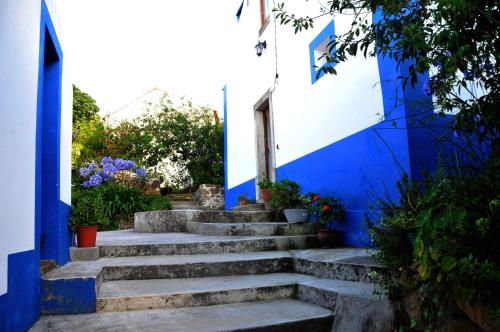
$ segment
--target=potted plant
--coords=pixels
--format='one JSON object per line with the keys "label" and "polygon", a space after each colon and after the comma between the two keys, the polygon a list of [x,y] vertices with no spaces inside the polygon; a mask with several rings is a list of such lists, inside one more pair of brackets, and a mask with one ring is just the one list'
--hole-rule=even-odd
{"label": "potted plant", "polygon": [[244,193],[238,196],[238,205],[240,206],[244,206],[249,204],[249,200],[246,193]]}
{"label": "potted plant", "polygon": [[[72,210],[70,220],[70,225],[77,234],[77,242],[79,247],[92,247],[96,245],[97,228],[106,229],[113,224],[113,220],[124,211],[129,210],[141,209],[145,207],[145,199],[133,199],[143,194],[142,190],[130,187],[133,183],[137,184],[144,181],[147,175],[146,170],[137,166],[134,161],[118,158],[114,159],[107,156],[102,159],[101,166],[95,162],[88,163],[79,169],[81,183],[73,193]],[[128,203],[121,201],[128,199]]]}
{"label": "potted plant", "polygon": [[319,222],[318,235],[318,242],[323,246],[332,246],[336,244],[337,233],[334,228],[334,224],[337,222],[345,219],[345,208],[339,199],[329,196],[322,196],[316,193],[309,193],[307,196],[310,203],[309,210],[311,213],[313,222]]}
{"label": "potted plant", "polygon": [[78,247],[96,247],[96,242],[97,228],[99,224],[103,222],[101,212],[94,195],[92,195],[94,190],[90,190],[79,193],[74,199],[70,219],[70,224],[77,235],[77,243]]}
{"label": "potted plant", "polygon": [[270,201],[271,197],[271,193],[270,190],[273,185],[273,184],[268,178],[264,176],[261,181],[258,182],[258,184],[260,191],[260,196],[266,203]]}
{"label": "potted plant", "polygon": [[292,223],[305,222],[308,220],[308,215],[307,202],[300,193],[300,185],[287,179],[283,179],[282,181],[274,183],[270,189],[271,195],[270,205],[273,207],[283,211],[288,222]]}

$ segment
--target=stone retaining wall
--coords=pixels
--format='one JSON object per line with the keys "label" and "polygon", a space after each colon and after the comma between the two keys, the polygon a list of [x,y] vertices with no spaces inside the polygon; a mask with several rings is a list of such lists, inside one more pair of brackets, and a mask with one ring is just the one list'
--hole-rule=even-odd
{"label": "stone retaining wall", "polygon": [[207,209],[224,210],[224,187],[219,185],[201,184],[195,194],[195,202],[197,206],[203,209]]}

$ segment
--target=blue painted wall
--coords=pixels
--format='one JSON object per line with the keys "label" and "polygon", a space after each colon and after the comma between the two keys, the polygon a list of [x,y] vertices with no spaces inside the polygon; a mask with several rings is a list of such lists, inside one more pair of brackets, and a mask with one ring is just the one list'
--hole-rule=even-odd
{"label": "blue painted wall", "polygon": [[41,312],[45,314],[73,314],[90,313],[96,311],[96,280],[93,278],[73,278],[75,279],[59,280],[40,280],[42,294],[41,295]]}
{"label": "blue painted wall", "polygon": [[0,331],[5,332],[15,332],[28,330],[31,326],[39,317],[39,312],[40,290],[38,281],[39,279],[39,258],[38,253],[34,250],[9,255],[8,260],[8,292],[0,297]]}
{"label": "blue painted wall", "polygon": [[230,210],[233,207],[238,205],[238,196],[241,195],[246,194],[248,198],[255,199],[256,195],[256,182],[254,178],[250,180],[228,190],[226,184],[225,197],[225,204],[226,210]]}
{"label": "blue painted wall", "polygon": [[12,254],[8,256],[8,284],[7,293],[0,297],[0,331],[10,332],[27,331],[39,317],[41,296],[40,281],[40,259],[51,259],[63,266],[69,259],[70,237],[68,223],[70,206],[60,201],[59,195],[60,163],[61,104],[62,54],[50,16],[49,12],[44,1],[41,1],[41,11],[39,65],[37,113],[35,184],[35,216],[34,220],[35,234],[34,250]]}
{"label": "blue painted wall", "polygon": [[67,213],[65,206],[60,204],[60,146],[61,124],[61,91],[63,54],[53,25],[48,10],[43,2],[42,9],[40,39],[40,52],[38,94],[36,164],[36,218],[40,236],[40,253],[41,259],[51,259],[61,265],[67,262],[69,257],[69,249],[62,246],[61,243],[69,243],[69,231],[64,218]]}
{"label": "blue painted wall", "polygon": [[[379,199],[388,198],[397,200],[400,195],[395,184],[405,172],[414,178],[420,178],[424,170],[431,171],[435,168],[438,154],[446,154],[447,147],[440,143],[439,138],[443,131],[447,129],[446,123],[450,121],[450,117],[442,119],[436,118],[433,112],[431,97],[424,94],[422,87],[428,78],[428,74],[420,75],[416,85],[403,87],[398,77],[407,74],[411,61],[398,67],[395,61],[381,55],[377,57],[384,108],[384,121],[356,133],[352,135],[277,168],[278,180],[285,178],[298,182],[301,186],[303,192],[317,192],[323,195],[331,195],[341,198],[346,205],[347,213],[345,221],[337,223],[336,227],[342,234],[344,244],[348,246],[369,246],[365,216],[374,213],[373,207]],[[237,204],[237,196],[245,192],[249,194],[255,191],[255,179],[244,183],[226,192],[226,207],[230,208]],[[374,16],[374,22],[381,18],[379,11]]]}

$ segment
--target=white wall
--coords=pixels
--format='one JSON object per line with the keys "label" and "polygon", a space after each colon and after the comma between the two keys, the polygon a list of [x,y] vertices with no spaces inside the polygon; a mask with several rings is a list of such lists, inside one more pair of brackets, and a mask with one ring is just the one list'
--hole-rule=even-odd
{"label": "white wall", "polygon": [[[295,35],[291,26],[276,26],[278,82],[273,93],[273,108],[275,143],[280,146],[276,152],[276,168],[351,135],[376,123],[383,112],[381,89],[377,83],[380,81],[376,59],[359,56],[336,66],[338,75],[325,75],[315,83],[311,84],[309,44],[323,29],[332,20],[332,16],[325,16],[316,21],[314,28]],[[267,41],[267,49],[261,57],[257,57],[254,47],[259,38],[258,33],[260,24],[259,1],[250,1],[248,7],[246,1],[239,23],[235,20],[231,42],[235,53],[229,55],[228,61],[234,69],[227,85],[228,97],[228,189],[256,177],[254,125],[254,105],[265,92],[273,88],[276,64],[275,47],[275,26],[272,18],[260,39]],[[320,12],[315,6],[307,2],[287,2],[288,9],[298,15],[313,15]],[[339,34],[348,29],[353,16],[335,16],[335,33]]]}
{"label": "white wall", "polygon": [[[41,0],[2,0],[0,6],[0,177],[0,295],[7,292],[7,258],[9,254],[34,249],[35,221],[34,217],[35,201],[35,164],[37,93],[41,4]],[[70,202],[70,171],[69,167],[71,140],[71,85],[65,82],[63,90],[63,99],[61,169],[61,199],[68,203]],[[55,0],[50,0],[48,5],[54,19]],[[68,77],[64,73],[64,80],[68,83]]]}

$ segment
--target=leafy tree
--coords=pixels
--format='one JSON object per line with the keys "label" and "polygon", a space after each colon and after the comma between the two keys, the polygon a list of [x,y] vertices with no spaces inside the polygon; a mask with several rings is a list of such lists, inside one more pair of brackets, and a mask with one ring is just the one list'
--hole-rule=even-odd
{"label": "leafy tree", "polygon": [[106,130],[106,126],[98,114],[99,110],[95,100],[89,95],[81,90],[75,85],[73,85],[73,106],[72,161],[73,168],[77,168],[86,162],[102,158],[107,152],[104,138]]}
{"label": "leafy tree", "polygon": [[77,125],[83,122],[87,122],[92,120],[97,117],[99,112],[99,108],[95,100],[91,96],[86,93],[82,91],[75,85],[73,85],[73,123]]}
{"label": "leafy tree", "polygon": [[176,166],[176,170],[181,176],[176,179],[176,186],[186,186],[189,182],[195,188],[200,184],[204,183],[223,184],[223,125],[214,118],[213,111],[205,107],[195,107],[188,101],[176,106],[166,95],[161,102],[136,122],[141,129],[139,135],[143,144],[144,157],[143,163],[152,167],[167,159]]}

